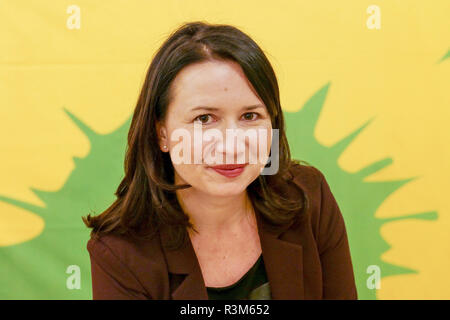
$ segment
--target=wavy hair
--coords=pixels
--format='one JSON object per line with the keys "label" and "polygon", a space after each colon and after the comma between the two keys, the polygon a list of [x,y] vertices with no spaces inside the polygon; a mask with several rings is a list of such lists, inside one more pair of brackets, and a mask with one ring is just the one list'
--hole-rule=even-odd
{"label": "wavy hair", "polygon": [[230,60],[237,62],[267,108],[271,118],[272,128],[279,129],[279,169],[276,175],[261,175],[246,188],[252,204],[271,225],[278,226],[293,222],[299,211],[309,206],[307,198],[302,189],[294,198],[289,199],[280,186],[287,185],[287,171],[298,160],[292,160],[285,132],[285,124],[281,107],[277,78],[271,65],[261,48],[246,34],[233,26],[196,21],[183,24],[173,32],[157,51],[150,64],[134,112],[128,135],[126,154],[124,163],[125,175],[115,192],[116,200],[103,212],[96,216],[88,215],[82,218],[87,227],[92,228],[91,237],[111,233],[140,238],[149,238],[155,235],[163,225],[169,228],[170,248],[176,249],[185,244],[188,238],[187,227],[195,231],[195,227],[190,223],[188,215],[184,213],[176,197],[176,190],[192,187],[188,184],[174,186],[174,170],[169,154],[161,151],[159,147],[156,126],[157,121],[164,121],[168,105],[171,100],[171,83],[179,72],[188,65],[211,60]]}

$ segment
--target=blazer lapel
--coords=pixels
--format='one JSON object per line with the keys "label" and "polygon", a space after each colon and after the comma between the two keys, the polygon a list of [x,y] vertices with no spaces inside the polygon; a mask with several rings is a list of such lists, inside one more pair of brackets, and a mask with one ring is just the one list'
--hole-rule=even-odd
{"label": "blazer lapel", "polygon": [[290,226],[274,229],[265,222],[257,210],[255,210],[258,224],[258,230],[260,237],[263,258],[273,300],[291,300],[304,299],[303,264],[303,247],[299,244],[294,243],[283,239],[285,235],[287,237],[293,231],[288,229]]}
{"label": "blazer lapel", "polygon": [[169,274],[169,278],[177,280],[171,283],[171,284],[177,287],[171,294],[173,300],[208,300],[207,292],[199,263],[195,252],[189,237],[187,244],[177,250],[168,250],[166,247],[169,239],[167,233],[163,229],[160,233],[161,241],[167,264]]}
{"label": "blazer lapel", "polygon": [[[255,211],[262,251],[263,258],[270,287],[272,298],[277,300],[304,299],[303,266],[303,254],[302,245],[284,240],[282,236],[289,233],[288,227],[274,228],[267,224],[255,207]],[[160,233],[169,273],[172,279],[179,279],[176,289],[171,294],[173,300],[208,300],[208,296],[201,270],[198,260],[190,239],[186,245],[180,249],[168,251],[164,245],[168,241],[166,232],[162,231]]]}

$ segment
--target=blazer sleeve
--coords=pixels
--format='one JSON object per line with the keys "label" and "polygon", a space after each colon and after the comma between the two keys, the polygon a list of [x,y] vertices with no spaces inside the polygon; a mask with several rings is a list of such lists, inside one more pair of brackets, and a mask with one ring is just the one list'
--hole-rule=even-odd
{"label": "blazer sleeve", "polygon": [[323,290],[323,299],[357,299],[357,291],[355,283],[353,268],[346,229],[343,217],[336,201],[324,176],[321,172],[321,202],[319,224],[319,234],[318,245],[322,268]]}
{"label": "blazer sleeve", "polygon": [[113,252],[105,243],[98,239],[91,239],[87,242],[87,248],[90,256],[91,266],[92,286],[93,300],[145,300],[150,298],[138,280],[132,272]]}

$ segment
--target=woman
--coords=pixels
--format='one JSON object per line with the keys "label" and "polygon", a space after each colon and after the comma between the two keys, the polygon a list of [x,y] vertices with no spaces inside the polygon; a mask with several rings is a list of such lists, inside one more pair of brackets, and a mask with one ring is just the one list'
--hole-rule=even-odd
{"label": "woman", "polygon": [[[117,200],[99,216],[82,218],[86,225],[93,229],[87,245],[91,260],[93,299],[356,299],[357,295],[349,247],[343,217],[324,177],[318,169],[291,159],[285,131],[276,76],[265,54],[250,37],[232,26],[194,22],[183,25],[166,40],[156,54],[148,70],[130,127],[125,165],[125,175],[116,192]],[[256,132],[258,137],[237,135],[237,145],[227,143],[232,140],[226,132]],[[201,132],[216,133],[202,136],[197,135],[199,127]],[[256,153],[260,161],[249,161]],[[257,152],[254,147],[255,141],[259,141]]]}

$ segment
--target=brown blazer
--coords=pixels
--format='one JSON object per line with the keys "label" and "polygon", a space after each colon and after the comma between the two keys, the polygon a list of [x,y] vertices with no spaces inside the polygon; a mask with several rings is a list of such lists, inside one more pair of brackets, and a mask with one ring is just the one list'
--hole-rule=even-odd
{"label": "brown blazer", "polygon": [[[328,184],[320,171],[313,166],[295,165],[291,172],[292,182],[302,187],[310,201],[310,207],[303,216],[300,223],[281,228],[271,228],[255,208],[263,258],[270,287],[272,299],[358,299],[346,230],[343,217]],[[105,235],[96,240],[90,239],[87,244],[91,262],[93,299],[144,299],[207,300],[208,296],[198,261],[191,242],[182,249],[175,251],[168,251],[161,245],[167,241],[166,231],[161,230],[153,240],[137,241],[113,235]],[[288,194],[294,189],[287,184],[285,187]]]}

